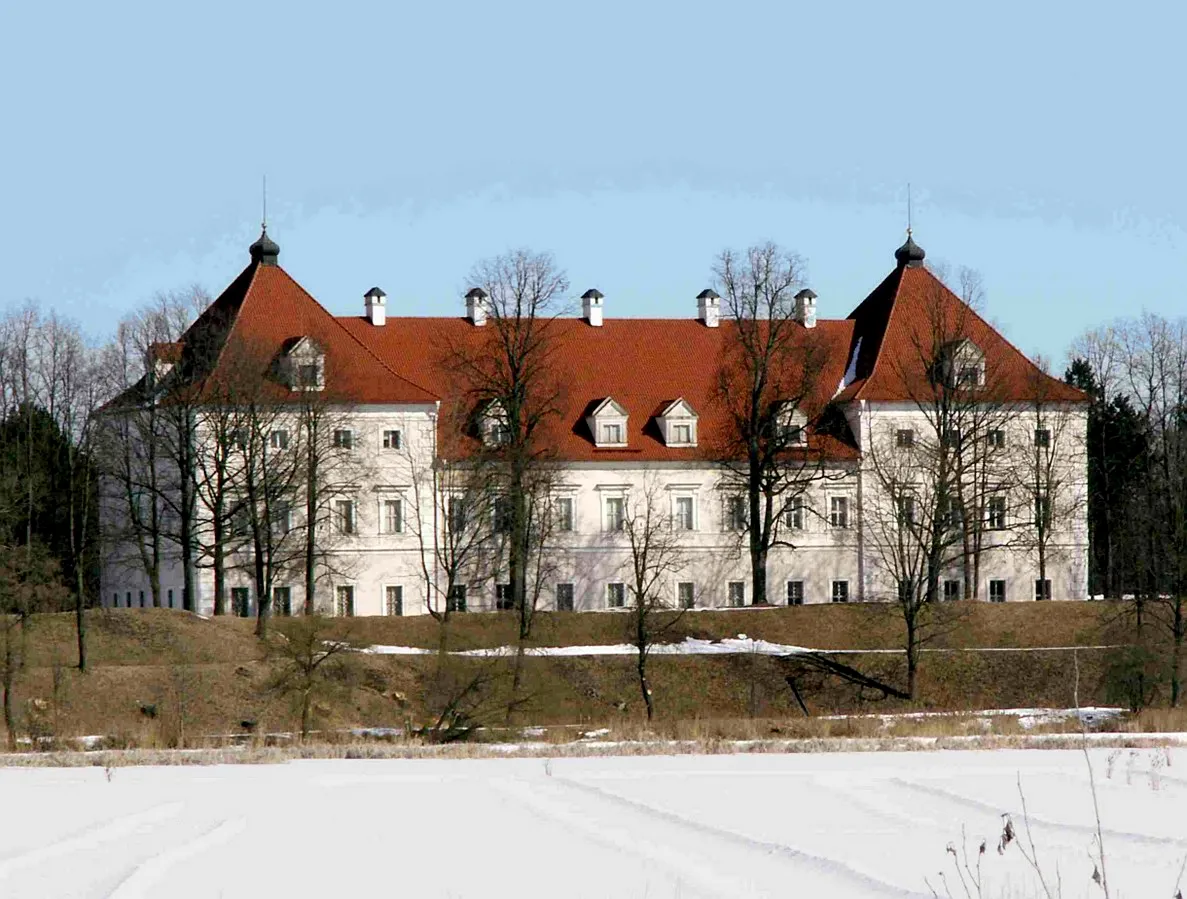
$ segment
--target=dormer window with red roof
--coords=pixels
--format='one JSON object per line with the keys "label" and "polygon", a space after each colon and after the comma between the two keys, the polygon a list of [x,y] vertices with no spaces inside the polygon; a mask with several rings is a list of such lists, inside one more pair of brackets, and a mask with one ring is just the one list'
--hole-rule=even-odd
{"label": "dormer window with red roof", "polygon": [[985,386],[985,358],[980,348],[969,339],[965,338],[946,345],[943,349],[940,365],[945,384],[950,387],[970,389]]}
{"label": "dormer window with red roof", "polygon": [[805,446],[807,442],[807,418],[806,414],[789,403],[784,403],[778,414],[778,426],[783,445],[788,446]]}
{"label": "dormer window with red roof", "polygon": [[659,417],[659,424],[666,445],[673,447],[695,447],[697,443],[697,430],[698,416],[689,404],[683,398],[679,398],[666,407]]}
{"label": "dormer window with red roof", "polygon": [[504,446],[511,442],[511,431],[507,416],[502,405],[496,400],[491,400],[485,407],[481,414],[479,422],[479,430],[483,443],[488,446]]}
{"label": "dormer window with red roof", "polygon": [[612,398],[608,397],[597,404],[586,420],[596,446],[601,448],[627,447],[627,429],[629,417],[627,410]]}

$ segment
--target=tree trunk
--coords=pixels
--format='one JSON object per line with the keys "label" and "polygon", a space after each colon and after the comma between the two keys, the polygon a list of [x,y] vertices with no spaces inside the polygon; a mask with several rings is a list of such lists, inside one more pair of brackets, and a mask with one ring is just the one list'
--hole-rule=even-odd
{"label": "tree trunk", "polygon": [[652,721],[654,713],[652,694],[646,670],[646,653],[642,651],[638,653],[637,665],[638,677],[643,700],[645,704],[648,723]]}
{"label": "tree trunk", "polygon": [[223,616],[227,614],[224,536],[224,526],[222,520],[222,503],[217,501],[213,516],[213,558],[214,606],[213,613],[217,616]]}
{"label": "tree trunk", "polygon": [[76,627],[78,658],[78,669],[85,674],[87,668],[85,608],[84,573],[81,565],[76,565]]}
{"label": "tree trunk", "polygon": [[3,710],[7,739],[7,744],[10,751],[16,751],[16,728],[14,716],[12,698],[18,661],[12,644],[13,638],[13,622],[6,617],[4,622],[5,632],[5,652],[3,676]]}
{"label": "tree trunk", "polygon": [[911,701],[917,698],[918,646],[918,638],[917,629],[914,622],[908,622],[907,629],[907,644],[906,648],[907,668],[907,694]]}
{"label": "tree trunk", "polygon": [[1181,690],[1181,661],[1184,638],[1184,620],[1183,607],[1184,599],[1178,595],[1173,602],[1173,612],[1172,633],[1173,639],[1171,673],[1171,693],[1170,706],[1175,707],[1179,705]]}
{"label": "tree trunk", "polygon": [[304,571],[305,591],[304,614],[308,616],[316,615],[316,570],[318,483],[318,466],[316,442],[316,424],[309,424],[306,475],[306,518],[304,560]]}

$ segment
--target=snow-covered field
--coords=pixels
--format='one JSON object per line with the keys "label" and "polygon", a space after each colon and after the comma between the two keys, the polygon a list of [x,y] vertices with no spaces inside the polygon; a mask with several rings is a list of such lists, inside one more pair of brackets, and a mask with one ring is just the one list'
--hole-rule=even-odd
{"label": "snow-covered field", "polygon": [[[1016,845],[997,855],[1002,812],[1010,812],[1022,832],[1016,777],[1022,780],[1040,859],[1053,879],[1057,865],[1065,897],[1102,895],[1091,881],[1094,816],[1081,752],[1020,750],[558,759],[310,761],[279,765],[135,768],[44,768],[0,769],[0,896],[7,897],[496,897],[839,897],[930,896],[925,877],[945,896],[938,872],[944,869],[954,896],[963,896],[944,848],[965,830],[972,862],[982,838],[989,844],[982,866],[986,897],[1041,895]],[[1094,750],[1112,896],[1171,898],[1187,846],[1187,753]]]}

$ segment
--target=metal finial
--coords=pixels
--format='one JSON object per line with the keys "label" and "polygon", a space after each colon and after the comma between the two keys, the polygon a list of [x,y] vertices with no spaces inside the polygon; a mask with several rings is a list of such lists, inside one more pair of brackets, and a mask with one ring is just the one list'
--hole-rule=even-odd
{"label": "metal finial", "polygon": [[907,187],[907,226],[906,233],[909,238],[912,234],[912,214],[911,191],[911,186],[909,181]]}
{"label": "metal finial", "polygon": [[266,230],[267,218],[267,188],[266,173],[262,177],[262,230]]}

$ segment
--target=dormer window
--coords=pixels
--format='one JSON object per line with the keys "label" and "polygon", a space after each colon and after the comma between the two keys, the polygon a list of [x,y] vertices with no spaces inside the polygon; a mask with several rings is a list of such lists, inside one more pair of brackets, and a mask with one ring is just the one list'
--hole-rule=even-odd
{"label": "dormer window", "polygon": [[676,447],[695,447],[697,443],[697,428],[698,416],[689,404],[681,397],[668,405],[657,419],[666,445]]}
{"label": "dormer window", "polygon": [[807,442],[807,417],[805,413],[788,403],[784,403],[777,414],[776,425],[780,439],[784,446],[805,446]]}
{"label": "dormer window", "polygon": [[307,336],[299,339],[283,354],[279,365],[281,378],[289,385],[291,391],[319,391],[325,388],[325,354],[319,345]]}
{"label": "dormer window", "polygon": [[480,437],[486,446],[505,446],[511,442],[512,433],[503,406],[496,400],[492,400],[486,406],[480,417],[479,424]]}
{"label": "dormer window", "polygon": [[980,348],[970,340],[966,338],[947,344],[942,350],[940,367],[944,383],[951,387],[971,389],[985,386],[985,362],[984,355]]}
{"label": "dormer window", "polygon": [[591,412],[585,420],[598,448],[627,447],[627,438],[628,414],[626,409],[612,398],[607,397],[596,404]]}

